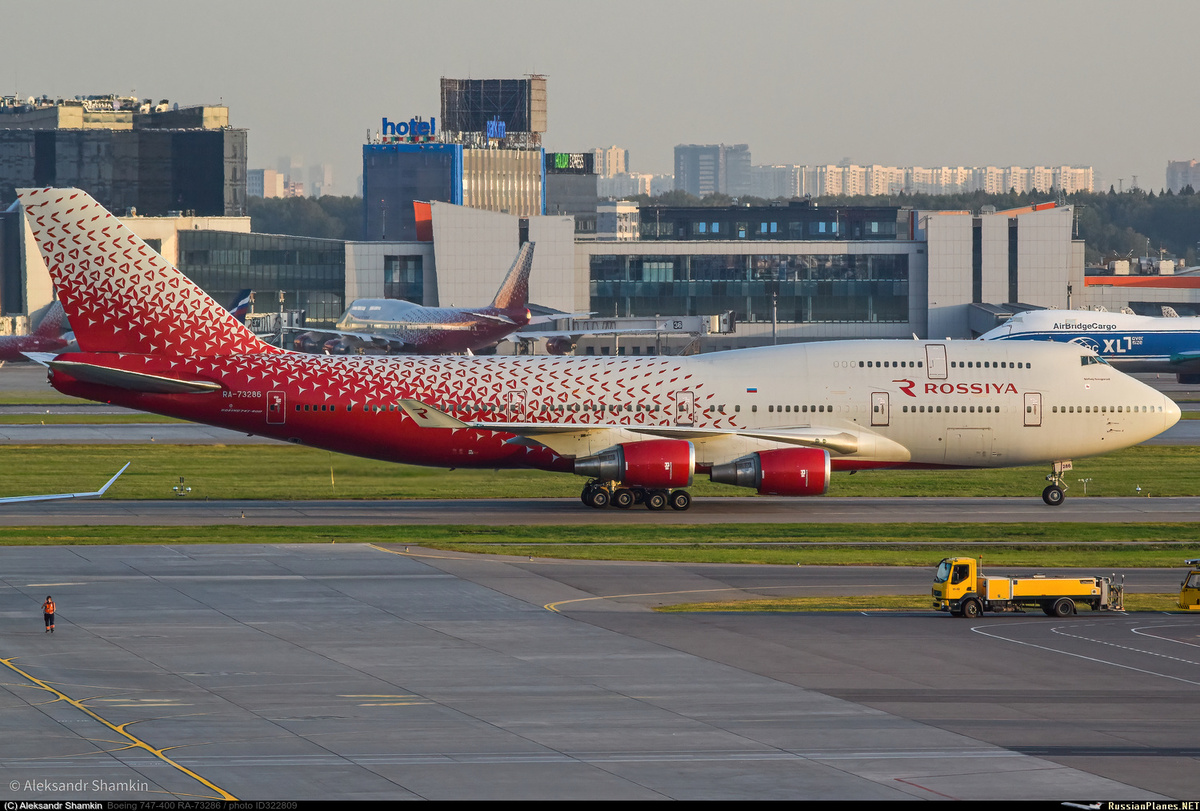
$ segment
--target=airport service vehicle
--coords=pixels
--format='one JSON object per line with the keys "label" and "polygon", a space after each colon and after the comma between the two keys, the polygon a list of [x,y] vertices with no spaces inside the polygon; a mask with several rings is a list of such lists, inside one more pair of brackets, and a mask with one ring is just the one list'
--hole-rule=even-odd
{"label": "airport service vehicle", "polygon": [[1200,559],[1187,559],[1184,563],[1192,568],[1185,576],[1180,588],[1179,605],[1182,609],[1200,610]]}
{"label": "airport service vehicle", "polygon": [[1124,313],[1082,311],[1037,310],[1018,313],[1008,321],[981,336],[981,340],[1011,340],[1073,342],[1090,348],[1122,372],[1154,372],[1175,374],[1181,384],[1200,384],[1200,316],[1177,317],[1155,317]]}
{"label": "airport service vehicle", "polygon": [[849,341],[775,346],[682,357],[540,357],[328,356],[288,352],[263,342],[81,190],[39,189],[19,192],[25,214],[77,335],[81,351],[45,358],[53,387],[68,394],[364,457],[437,467],[530,468],[589,476],[580,497],[587,505],[687,509],[694,476],[781,496],[824,495],[833,471],[899,468],[968,468],[1047,464],[1052,470],[1043,497],[1049,505],[1063,502],[1062,473],[1073,459],[1126,448],[1158,434],[1178,421],[1180,411],[1169,398],[1108,366],[1095,352],[1078,346],[1029,342]]}
{"label": "airport service vehicle", "polygon": [[932,592],[935,608],[957,616],[977,618],[985,611],[1023,613],[1024,608],[1039,608],[1049,616],[1064,617],[1076,613],[1076,605],[1082,603],[1094,610],[1123,611],[1123,585],[1115,582],[1112,577],[1048,577],[1039,574],[1025,577],[985,576],[972,557],[952,557],[943,559],[936,568]]}

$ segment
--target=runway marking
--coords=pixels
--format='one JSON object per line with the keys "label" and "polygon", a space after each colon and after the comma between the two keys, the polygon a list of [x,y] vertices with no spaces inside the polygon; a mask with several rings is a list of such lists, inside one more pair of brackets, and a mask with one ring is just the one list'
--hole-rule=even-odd
{"label": "runway marking", "polygon": [[[561,560],[513,560],[511,554],[502,559],[490,558],[475,553],[470,556],[420,553],[390,549],[367,543],[373,549],[391,554],[397,554],[404,558],[431,558],[439,560],[483,560],[487,563],[515,564],[520,563],[546,563],[605,564],[622,563],[632,565],[656,564],[661,565],[674,565],[667,561],[649,560]],[[738,587],[703,589],[687,589],[683,591],[646,591],[640,594],[611,594],[589,597],[578,597],[574,600],[559,600],[555,602],[548,602],[541,607],[558,614],[558,606],[566,606],[573,602],[588,602],[594,600],[616,600],[620,597],[658,597],[679,594],[711,594],[715,591],[769,591],[775,589],[798,589],[821,588],[814,585],[796,585],[756,585],[752,588]]]}
{"label": "runway marking", "polygon": [[156,748],[127,731],[126,727],[138,721],[116,725],[110,722],[79,701],[74,699],[47,683],[30,674],[14,664],[15,657],[11,659],[0,658],[2,664],[40,688],[56,696],[58,700],[64,701],[128,740],[132,743],[127,748],[141,749],[218,793],[220,796],[205,799],[221,799],[236,802],[238,798],[165,755],[166,750],[176,747]]}
{"label": "runway marking", "polygon": [[1098,658],[1065,651],[1033,643],[1011,639],[988,632],[982,629],[989,627],[1000,627],[1013,628],[1012,624],[1004,625],[979,626],[971,628],[971,632],[1001,641],[1042,650],[1049,652],[1128,670],[1149,675],[1157,676],[1167,679],[1200,686],[1200,682],[1127,665]]}
{"label": "runway marking", "polygon": [[665,596],[675,595],[735,591],[742,591],[746,592],[785,589],[796,589],[819,588],[823,586],[794,584],[792,585],[739,587],[722,587],[660,592],[638,593],[595,596],[590,597],[556,601],[542,606],[547,610],[558,613],[558,606],[581,602],[632,597]]}
{"label": "runway marking", "polygon": [[1196,665],[1200,663],[1164,654],[1123,645],[1117,643],[1094,639],[1077,634],[1073,634],[1061,628],[1054,628],[1051,632],[1057,635],[1069,637],[1081,640],[1125,650],[1132,652],[1159,657],[1188,664]]}
{"label": "runway marking", "polygon": [[65,582],[63,583],[36,583],[26,584],[25,587],[30,588],[57,587],[80,585],[86,585],[82,582]]}
{"label": "runway marking", "polygon": [[[1134,628],[1130,630],[1136,634],[1146,636],[1168,642],[1195,647],[1200,647],[1198,644],[1181,640],[1173,639],[1156,635],[1155,634],[1143,633],[1143,629],[1139,628]],[[1171,626],[1153,626],[1156,627],[1173,627]]]}
{"label": "runway marking", "polygon": [[367,707],[392,706],[405,706],[426,705],[433,704],[434,702],[422,699],[419,696],[411,694],[381,694],[377,695],[371,694],[363,694],[359,695],[349,694],[344,694],[337,697],[354,698],[397,699],[414,699],[412,700],[404,700],[377,702],[358,703],[358,706]]}

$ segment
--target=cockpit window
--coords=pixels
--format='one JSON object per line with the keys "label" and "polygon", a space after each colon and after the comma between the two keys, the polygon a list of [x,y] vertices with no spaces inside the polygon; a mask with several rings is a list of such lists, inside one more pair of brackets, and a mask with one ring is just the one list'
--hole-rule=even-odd
{"label": "cockpit window", "polygon": [[1108,365],[1106,360],[1097,355],[1086,355],[1081,357],[1081,366],[1100,364]]}

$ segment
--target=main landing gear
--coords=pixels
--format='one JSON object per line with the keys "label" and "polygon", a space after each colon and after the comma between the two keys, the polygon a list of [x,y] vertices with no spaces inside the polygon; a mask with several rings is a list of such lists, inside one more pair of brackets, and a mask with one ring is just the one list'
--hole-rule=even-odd
{"label": "main landing gear", "polygon": [[1071,470],[1072,462],[1054,462],[1053,473],[1046,475],[1046,480],[1051,483],[1042,491],[1042,499],[1048,506],[1059,506],[1065,501],[1065,491],[1068,487],[1063,476],[1065,472]]}
{"label": "main landing gear", "polygon": [[627,486],[617,482],[593,480],[586,484],[581,494],[581,500],[584,504],[598,509],[610,506],[626,510],[636,504],[642,504],[649,510],[658,511],[669,507],[680,512],[689,509],[692,500],[690,495],[686,490],[680,489],[669,490],[663,489],[652,489],[636,486]]}

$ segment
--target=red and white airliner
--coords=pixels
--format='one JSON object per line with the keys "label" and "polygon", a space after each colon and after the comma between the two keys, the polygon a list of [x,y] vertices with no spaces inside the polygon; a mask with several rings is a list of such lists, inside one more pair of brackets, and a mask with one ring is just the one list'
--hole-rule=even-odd
{"label": "red and white airliner", "polygon": [[1042,497],[1049,504],[1061,504],[1070,460],[1125,448],[1161,433],[1180,419],[1178,406],[1158,392],[1115,370],[1085,346],[1031,342],[853,341],[788,345],[683,357],[332,357],[286,352],[261,341],[83,191],[51,188],[20,191],[21,201],[82,349],[46,360],[55,389],[73,395],[360,456],[429,466],[506,468],[527,467],[589,476],[581,500],[592,506],[689,507],[688,487],[697,473],[767,494],[802,496],[825,494],[832,470],[1001,467],[1044,463],[1053,467]]}

